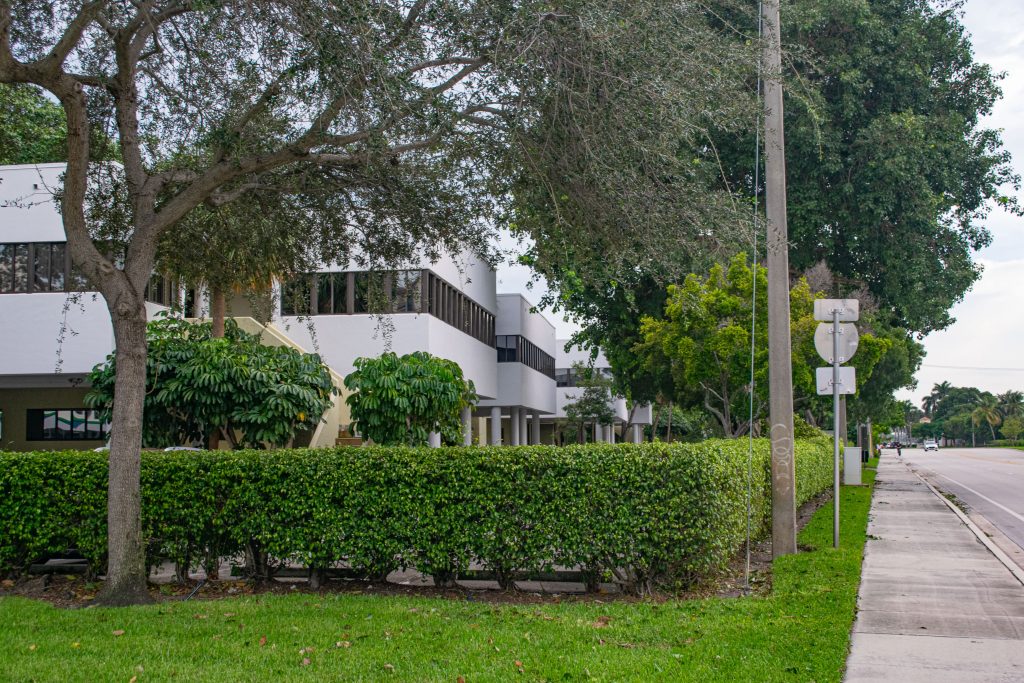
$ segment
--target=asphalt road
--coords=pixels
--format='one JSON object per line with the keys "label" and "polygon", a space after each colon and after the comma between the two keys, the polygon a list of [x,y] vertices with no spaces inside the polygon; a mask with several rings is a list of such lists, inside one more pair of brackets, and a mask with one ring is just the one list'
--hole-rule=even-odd
{"label": "asphalt road", "polygon": [[903,449],[903,458],[922,473],[940,490],[953,494],[967,505],[974,512],[983,516],[1019,546],[1024,547],[1024,451],[998,448],[981,448],[965,449],[947,448],[926,453],[919,449]]}

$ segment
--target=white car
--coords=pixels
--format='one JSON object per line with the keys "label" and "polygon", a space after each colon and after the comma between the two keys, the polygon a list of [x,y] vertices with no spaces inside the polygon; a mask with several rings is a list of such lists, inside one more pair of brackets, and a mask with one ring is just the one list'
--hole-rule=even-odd
{"label": "white car", "polygon": [[938,452],[939,448],[937,442],[933,440],[926,440],[923,444],[923,451],[926,452],[930,450]]}

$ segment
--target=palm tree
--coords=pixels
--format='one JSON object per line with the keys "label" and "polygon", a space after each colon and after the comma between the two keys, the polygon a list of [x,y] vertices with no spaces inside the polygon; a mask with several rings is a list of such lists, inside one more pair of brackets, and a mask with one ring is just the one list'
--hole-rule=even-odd
{"label": "palm tree", "polygon": [[926,416],[931,417],[932,412],[938,403],[938,399],[935,394],[931,394],[922,398],[922,407]]}
{"label": "palm tree", "polygon": [[1024,392],[1013,390],[1009,390],[997,396],[1000,414],[1004,417],[1012,417],[1020,415],[1024,410]]}
{"label": "palm tree", "polygon": [[974,409],[971,414],[973,424],[977,426],[984,422],[988,424],[990,428],[992,439],[995,439],[994,427],[999,425],[1002,420],[999,410],[999,398],[990,394],[985,394],[977,402]]}

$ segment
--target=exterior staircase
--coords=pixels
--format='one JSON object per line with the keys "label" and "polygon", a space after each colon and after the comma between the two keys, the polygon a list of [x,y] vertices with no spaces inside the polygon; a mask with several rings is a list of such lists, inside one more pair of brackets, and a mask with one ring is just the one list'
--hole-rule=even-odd
{"label": "exterior staircase", "polygon": [[338,435],[335,441],[335,446],[360,446],[364,445],[364,440],[360,437],[352,435],[347,427],[339,427]]}

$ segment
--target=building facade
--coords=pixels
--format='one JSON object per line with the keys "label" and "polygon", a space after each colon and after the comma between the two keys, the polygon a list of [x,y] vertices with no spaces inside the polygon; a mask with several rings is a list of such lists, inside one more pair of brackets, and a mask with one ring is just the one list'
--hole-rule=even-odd
{"label": "building facade", "polygon": [[[237,295],[228,300],[228,311],[246,331],[260,332],[267,343],[320,353],[339,387],[358,357],[373,357],[389,349],[400,355],[421,350],[457,362],[481,399],[463,414],[464,443],[520,445],[555,442],[556,426],[572,393],[572,386],[557,386],[556,377],[588,353],[564,350],[565,342],[556,340],[554,325],[519,294],[497,294],[495,270],[474,255],[460,255],[433,262],[425,258],[388,271],[370,270],[354,261],[274,284],[266,306],[255,306],[251,297]],[[106,442],[107,428],[83,404],[89,371],[114,349],[113,331],[103,297],[88,290],[72,268],[60,215],[54,202],[64,164],[0,166],[0,448],[15,450],[94,448]],[[155,277],[147,291],[149,315],[174,309],[202,317],[209,309],[203,290],[187,290],[165,278]],[[348,412],[342,395],[309,441],[314,446],[332,445],[348,426]],[[630,417],[623,400],[615,400],[616,425],[603,425],[593,431],[596,440],[632,440],[636,435],[620,433]],[[644,419],[634,411],[634,424]]]}

